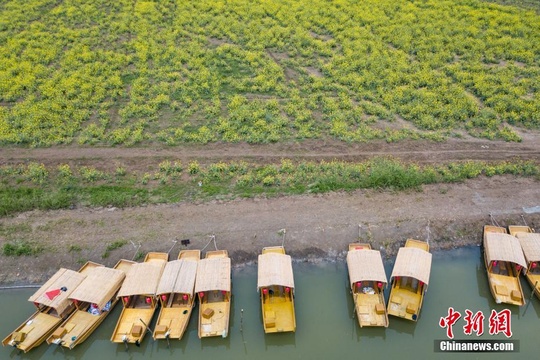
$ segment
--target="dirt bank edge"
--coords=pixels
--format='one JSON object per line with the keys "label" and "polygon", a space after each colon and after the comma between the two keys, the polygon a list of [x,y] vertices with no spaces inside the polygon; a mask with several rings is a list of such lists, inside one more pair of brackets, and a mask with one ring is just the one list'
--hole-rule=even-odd
{"label": "dirt bank edge", "polygon": [[[399,192],[364,190],[360,191],[290,197],[243,199],[195,204],[183,203],[122,209],[108,208],[49,211],[34,211],[21,214],[16,217],[0,219],[3,231],[0,237],[0,245],[10,241],[24,240],[42,245],[46,251],[37,256],[9,257],[0,255],[0,285],[40,284],[61,267],[76,269],[88,259],[111,267],[121,258],[132,259],[139,244],[141,253],[152,251],[170,251],[171,258],[175,258],[182,247],[179,242],[175,246],[173,240],[190,239],[189,248],[209,250],[214,247],[209,238],[215,233],[217,247],[228,250],[235,267],[254,261],[262,247],[284,243],[288,253],[297,261],[344,260],[348,242],[364,241],[381,250],[385,258],[392,258],[407,238],[429,239],[432,251],[481,244],[482,226],[490,222],[489,213],[502,226],[526,223],[532,227],[540,227],[540,214],[526,211],[540,205],[540,188],[538,182],[532,179],[503,176],[470,180],[461,184],[424,186],[421,191]],[[117,241],[124,242],[123,246],[109,251],[110,245]]]}

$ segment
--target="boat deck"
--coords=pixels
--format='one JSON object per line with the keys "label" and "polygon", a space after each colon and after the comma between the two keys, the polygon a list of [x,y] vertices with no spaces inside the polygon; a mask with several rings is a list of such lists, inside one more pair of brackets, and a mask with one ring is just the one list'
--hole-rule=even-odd
{"label": "boat deck", "polygon": [[199,261],[200,259],[200,255],[201,251],[199,250],[181,250],[179,254],[178,259]]}
{"label": "boat deck", "polygon": [[209,259],[210,258],[219,258],[228,257],[228,251],[226,250],[217,250],[213,251],[208,251],[206,254],[205,258]]}
{"label": "boat deck", "polygon": [[267,247],[263,248],[262,253],[263,254],[273,253],[282,254],[286,254],[285,251],[284,247],[280,246],[274,246],[272,247]]}
{"label": "boat deck", "polygon": [[98,315],[94,315],[82,310],[77,310],[69,319],[69,320],[55,331],[48,342],[64,346],[69,348],[75,344],[75,340],[88,334],[85,333],[96,324],[104,314]]}
{"label": "boat deck", "polygon": [[[388,309],[388,314],[391,315],[404,318],[410,320],[416,321],[421,307],[423,292],[423,287],[416,284],[412,284],[411,280],[416,283],[415,279],[410,279],[409,277],[406,284],[401,281],[395,283],[390,295]],[[401,278],[402,281],[405,278]]]}
{"label": "boat deck", "polygon": [[[146,332],[146,326],[142,323],[150,324],[152,318],[156,308],[148,308],[124,308],[114,333],[111,339],[112,342],[117,343],[122,343],[124,338],[127,334],[127,342],[131,343],[135,343],[137,339],[141,342]],[[137,326],[141,326],[139,335],[135,330],[137,330]]]}
{"label": "boat deck", "polygon": [[[20,342],[17,342],[17,348],[25,352],[26,352],[37,346],[47,338],[63,320],[59,317],[40,312],[36,312],[22,325],[16,329],[14,334],[24,334],[24,340]],[[11,345],[9,341],[15,340],[12,335],[4,340],[4,345]]]}
{"label": "boat deck", "polygon": [[516,236],[516,234],[522,232],[527,233],[531,233],[533,232],[531,228],[528,226],[514,225],[510,225],[509,227],[508,225],[509,232],[511,235]]}
{"label": "boat deck", "polygon": [[[491,291],[497,303],[504,303],[516,305],[520,306],[524,304],[524,299],[522,290],[519,281],[518,277],[503,275],[501,274],[489,273],[488,276],[490,280],[490,285]],[[504,262],[499,262],[500,264]]]}
{"label": "boat deck", "polygon": [[263,306],[264,316],[264,327],[266,333],[285,332],[295,331],[296,326],[295,321],[294,304],[291,300],[290,295],[283,294],[285,295],[271,295],[273,296],[263,295],[265,297]]}
{"label": "boat deck", "polygon": [[[155,339],[165,339],[166,330],[169,332],[169,337],[173,339],[180,339],[182,336],[188,324],[192,310],[192,306],[188,304],[179,306],[164,308],[161,309],[160,316],[156,326]],[[165,331],[158,331],[160,326],[164,327]]]}
{"label": "boat deck", "polygon": [[90,272],[91,269],[98,267],[102,267],[103,265],[91,261],[87,261],[78,271],[80,273],[86,275]]}
{"label": "boat deck", "polygon": [[[220,302],[212,302],[200,304],[200,313],[199,317],[200,323],[200,337],[222,336],[228,332],[230,304],[227,300]],[[207,312],[213,314],[208,317],[202,316]]]}
{"label": "boat deck", "polygon": [[355,310],[361,327],[366,326],[388,326],[387,318],[385,310],[385,304],[383,294],[377,293],[372,294],[358,293],[354,293]]}
{"label": "boat deck", "polygon": [[115,265],[114,269],[120,270],[124,272],[125,273],[129,272],[128,271],[134,263],[135,262],[131,261],[122,259],[118,261],[119,262]]}
{"label": "boat deck", "polygon": [[409,247],[418,248],[425,251],[429,252],[429,244],[426,242],[418,240],[412,239],[407,239],[405,246],[405,247]]}

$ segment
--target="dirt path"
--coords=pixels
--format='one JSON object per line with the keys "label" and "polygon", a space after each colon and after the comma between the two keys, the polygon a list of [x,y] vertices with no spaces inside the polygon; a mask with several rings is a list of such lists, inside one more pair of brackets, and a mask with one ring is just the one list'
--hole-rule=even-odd
{"label": "dirt path", "polygon": [[362,161],[377,156],[390,156],[420,163],[438,163],[454,161],[471,160],[497,161],[517,158],[536,160],[540,159],[540,134],[528,134],[521,143],[495,142],[478,139],[459,140],[454,138],[442,143],[422,141],[405,141],[391,144],[380,141],[356,144],[349,144],[337,141],[310,141],[261,145],[215,143],[206,145],[193,145],[178,147],[99,148],[95,147],[87,148],[74,146],[32,149],[24,148],[0,148],[0,163],[18,163],[24,161],[33,161],[42,162],[46,165],[56,165],[62,163],[76,163],[77,165],[114,166],[121,164],[130,170],[143,170],[155,165],[164,159],[178,159],[186,163],[192,160],[197,160],[202,163],[235,160],[242,160],[261,163],[278,162],[283,158],[315,160],[313,161],[337,159],[348,161]]}
{"label": "dirt path", "polygon": [[[368,241],[387,256],[393,256],[408,237],[429,239],[432,250],[480,244],[483,225],[489,222],[488,213],[492,213],[501,225],[520,223],[522,214],[529,225],[540,228],[540,211],[536,207],[540,206],[540,185],[534,180],[507,176],[475,179],[462,184],[424,186],[423,191],[402,193],[364,191],[266,199],[254,199],[196,204],[184,203],[123,209],[81,209],[44,212],[34,211],[11,218],[0,218],[0,247],[6,241],[21,239],[38,242],[46,247],[46,251],[37,257],[23,257],[19,258],[0,256],[0,284],[41,283],[60,267],[76,269],[87,259],[113,266],[119,258],[133,258],[135,250],[131,243],[141,244],[141,252],[170,250],[174,239],[190,239],[189,248],[203,249],[208,243],[211,235],[215,233],[218,248],[229,250],[234,266],[254,260],[263,246],[276,245],[282,242],[281,229],[286,229],[284,242],[287,250],[296,260],[335,259],[343,261],[347,244],[359,240]],[[105,256],[107,245],[123,239],[129,243]],[[171,250],[171,257],[176,257],[181,247],[179,243]]]}

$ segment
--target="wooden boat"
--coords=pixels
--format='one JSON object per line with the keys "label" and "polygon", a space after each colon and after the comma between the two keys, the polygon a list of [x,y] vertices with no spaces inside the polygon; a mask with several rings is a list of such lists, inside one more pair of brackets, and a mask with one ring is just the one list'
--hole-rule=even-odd
{"label": "wooden boat", "polygon": [[159,303],[156,298],[156,292],[159,281],[164,268],[168,260],[168,253],[160,253],[152,252],[147,254],[143,263],[136,263],[131,266],[119,291],[117,297],[122,300],[123,309],[110,340],[114,343],[125,343],[123,344],[134,343],[139,346],[147,331],[151,332],[148,328],[157,307]]}
{"label": "wooden boat", "polygon": [[515,225],[509,225],[508,228],[510,235],[515,236],[516,236],[517,233],[534,233],[534,231],[529,226]]}
{"label": "wooden boat", "polygon": [[56,344],[71,349],[86,340],[90,335],[103,321],[114,307],[118,301],[117,294],[128,270],[135,262],[127,260],[120,260],[113,269],[102,266],[96,267],[88,271],[87,276],[77,288],[72,293],[69,298],[75,306],[76,310],[55,330],[51,336],[46,340],[48,344]]}
{"label": "wooden boat", "polygon": [[226,250],[210,251],[206,253],[205,259],[200,260],[198,264],[195,287],[199,300],[199,315],[198,334],[199,338],[218,336],[227,337],[229,326],[231,291],[231,263]]}
{"label": "wooden boat", "polygon": [[75,306],[69,298],[71,294],[81,283],[86,277],[89,271],[93,268],[103,266],[92,262],[87,262],[78,272],[63,268],[59,269],[47,282],[28,299],[31,302],[36,306],[37,311],[2,341],[3,346],[10,345],[26,353],[46,340],[61,323],[65,319],[75,310]]}
{"label": "wooden boat", "polygon": [[161,304],[161,308],[157,322],[153,334],[153,339],[181,339],[187,327],[195,303],[194,291],[198,260],[200,260],[200,250],[184,250],[179,253],[178,260],[172,261],[167,263],[160,280],[156,293]]}
{"label": "wooden boat", "polygon": [[291,257],[285,254],[285,249],[281,246],[263,248],[262,254],[258,256],[258,281],[257,288],[260,294],[263,325],[265,333],[290,332],[295,332],[296,328],[294,301],[294,281]]}
{"label": "wooden boat", "polygon": [[388,316],[384,296],[384,288],[387,284],[387,279],[380,251],[372,250],[370,244],[358,243],[349,244],[349,250],[347,254],[347,263],[349,275],[349,281],[354,302],[355,310],[360,327],[369,326],[388,326]]}
{"label": "wooden boat", "polygon": [[533,289],[536,295],[540,300],[540,234],[533,232],[531,228],[525,227],[528,229],[519,229],[525,231],[517,231],[513,226],[509,226],[510,233],[518,239],[524,254],[525,259],[527,263],[527,268],[525,276],[528,282]]}
{"label": "wooden boat", "polygon": [[519,274],[522,268],[526,268],[526,261],[524,257],[520,242],[517,238],[507,233],[505,228],[488,225],[484,227],[483,241],[484,249],[484,258],[490,290],[497,304],[504,303],[522,306],[525,302],[519,278]]}
{"label": "wooden boat", "polygon": [[398,253],[391,277],[391,289],[388,306],[388,314],[394,316],[400,317],[408,320],[417,321],[422,307],[424,297],[429,281],[432,259],[428,243],[421,241],[412,239],[408,239],[404,247],[399,248]]}

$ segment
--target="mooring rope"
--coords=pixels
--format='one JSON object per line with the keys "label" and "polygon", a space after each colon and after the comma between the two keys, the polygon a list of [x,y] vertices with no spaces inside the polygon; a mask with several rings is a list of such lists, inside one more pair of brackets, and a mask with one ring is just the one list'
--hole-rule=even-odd
{"label": "mooring rope", "polygon": [[218,250],[215,238],[216,238],[215,234],[214,234],[210,236],[210,240],[209,241],[201,250],[202,251],[204,251],[213,240],[215,248],[216,252]]}

